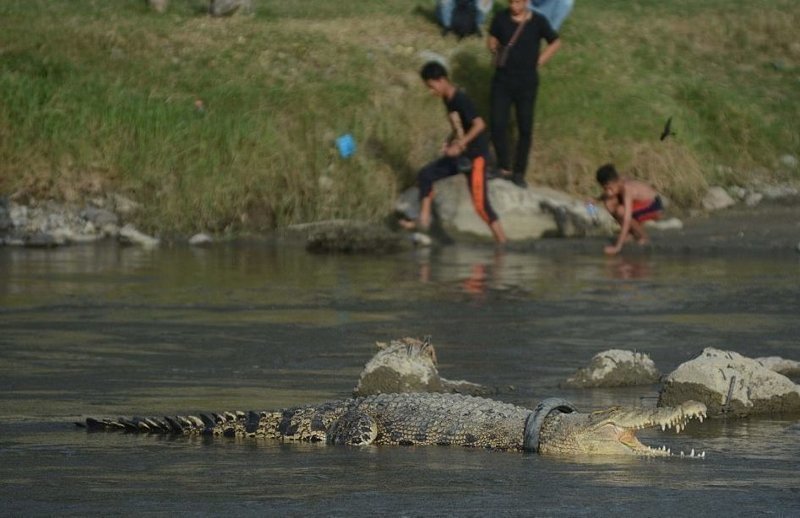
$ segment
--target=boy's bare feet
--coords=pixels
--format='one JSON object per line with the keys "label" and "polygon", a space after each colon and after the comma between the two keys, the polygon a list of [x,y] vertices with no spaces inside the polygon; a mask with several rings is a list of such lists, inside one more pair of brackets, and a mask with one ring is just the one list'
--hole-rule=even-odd
{"label": "boy's bare feet", "polygon": [[404,229],[410,231],[415,230],[417,227],[416,221],[404,218],[400,218],[397,223]]}

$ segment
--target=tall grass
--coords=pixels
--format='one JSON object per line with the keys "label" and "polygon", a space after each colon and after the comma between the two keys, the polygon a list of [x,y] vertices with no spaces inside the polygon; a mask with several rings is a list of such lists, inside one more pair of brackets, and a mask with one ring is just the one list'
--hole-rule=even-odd
{"label": "tall grass", "polygon": [[[440,102],[428,95],[417,77],[424,49],[448,57],[455,80],[467,88],[485,114],[491,73],[482,40],[442,38],[430,18],[433,0],[292,2],[260,0],[254,15],[211,20],[201,12],[203,2],[173,0],[166,15],[150,12],[141,0],[5,0],[0,6],[0,192],[77,201],[111,191],[126,194],[146,205],[138,223],[155,231],[262,231],[296,222],[338,217],[378,219],[387,212],[397,191],[413,183],[415,170],[434,156],[447,127]],[[593,170],[610,160],[624,170],[653,182],[679,205],[692,205],[707,184],[799,178],[775,166],[782,153],[800,156],[800,45],[795,36],[800,7],[795,0],[621,1],[582,0],[564,26],[562,51],[543,69],[530,180],[582,194],[594,191]],[[352,132],[359,146],[353,158],[341,159],[333,146],[335,137]],[[664,142],[657,140],[663,123],[671,115],[677,136]]]}

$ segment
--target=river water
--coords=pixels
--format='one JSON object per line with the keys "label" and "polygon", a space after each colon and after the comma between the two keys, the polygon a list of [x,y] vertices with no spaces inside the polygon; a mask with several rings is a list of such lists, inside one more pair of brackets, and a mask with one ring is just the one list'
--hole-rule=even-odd
{"label": "river water", "polygon": [[460,245],[382,257],[318,256],[271,241],[255,241],[200,249],[177,247],[150,251],[107,244],[43,250],[0,247],[0,515],[176,514],[466,516],[567,516],[626,515],[666,516],[707,514],[797,516],[800,512],[800,423],[796,417],[695,422],[683,434],[648,432],[642,438],[648,444],[707,451],[705,460],[683,459],[556,458],[449,447],[334,447],[225,439],[209,440],[84,433],[71,424],[87,416],[160,415],[203,411],[269,409],[347,397],[379,340],[432,334],[443,376],[497,387],[500,399],[530,407],[544,397],[561,395],[585,411],[615,404],[654,406],[658,386],[608,390],[566,390],[557,385],[599,351],[615,347],[645,351],[666,374],[710,345],[752,356],[778,355],[800,360],[798,311],[800,264],[795,257],[720,257],[646,254],[619,259],[565,250],[496,252],[490,247]]}

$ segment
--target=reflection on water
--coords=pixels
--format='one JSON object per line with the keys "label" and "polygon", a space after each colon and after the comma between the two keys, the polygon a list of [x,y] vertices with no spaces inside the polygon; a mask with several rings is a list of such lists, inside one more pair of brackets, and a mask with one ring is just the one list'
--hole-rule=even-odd
{"label": "reflection on water", "polygon": [[626,258],[623,256],[616,256],[608,259],[607,264],[608,272],[608,276],[612,278],[624,280],[646,279],[651,275],[650,266],[651,259],[642,257]]}
{"label": "reflection on water", "polygon": [[710,345],[754,356],[778,355],[797,359],[798,262],[789,260],[640,256],[608,258],[557,251],[530,253],[464,245],[416,250],[388,257],[318,256],[275,242],[248,242],[198,249],[178,247],[150,251],[107,244],[51,250],[0,249],[0,496],[9,515],[110,513],[121,508],[143,513],[362,515],[380,513],[416,515],[672,515],[690,510],[742,515],[771,511],[784,516],[800,513],[797,474],[800,464],[800,426],[792,418],[694,423],[681,435],[649,431],[641,435],[647,444],[707,451],[707,459],[564,459],[453,448],[346,448],[230,440],[194,440],[76,432],[68,423],[85,415],[165,414],[228,409],[267,409],[348,396],[377,340],[433,334],[443,376],[496,386],[501,399],[530,407],[543,397],[559,395],[588,410],[612,405],[653,406],[658,387],[580,391],[557,386],[601,349],[629,348],[647,352],[665,373]]}

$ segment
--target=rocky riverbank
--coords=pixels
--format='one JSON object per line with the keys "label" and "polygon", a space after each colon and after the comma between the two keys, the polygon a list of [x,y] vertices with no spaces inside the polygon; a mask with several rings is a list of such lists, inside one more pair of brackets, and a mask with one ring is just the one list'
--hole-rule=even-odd
{"label": "rocky riverbank", "polygon": [[[648,251],[713,253],[718,252],[800,252],[800,192],[796,187],[768,185],[748,188],[710,189],[704,201],[704,207],[676,215],[668,208],[666,218],[651,225],[652,244],[645,247],[627,246],[626,253]],[[0,246],[50,247],[74,245],[112,239],[124,244],[151,247],[160,246],[162,237],[141,233],[134,225],[138,213],[145,209],[140,203],[116,194],[90,199],[81,205],[34,201],[23,203],[0,197]],[[521,189],[504,180],[492,180],[490,195],[515,249],[597,251],[618,230],[615,222],[602,210],[594,214],[581,199],[551,189],[536,187]],[[316,252],[385,253],[407,248],[413,241],[409,235],[392,230],[388,225],[349,221],[337,221],[294,226],[288,230],[306,240],[309,249]],[[489,238],[488,228],[476,217],[461,177],[453,177],[437,184],[436,211],[438,216],[440,237],[462,240],[485,240]],[[416,191],[411,189],[398,197],[396,212],[412,218],[416,216]],[[165,241],[195,245],[210,245],[215,239],[203,232],[192,236],[172,237]]]}
{"label": "rocky riverbank", "polygon": [[[23,204],[4,198],[0,198],[0,246],[16,246],[46,248],[96,242],[101,240],[114,239],[121,243],[146,247],[156,247],[162,242],[159,238],[141,232],[133,225],[137,213],[143,209],[141,204],[120,195],[113,194],[100,198],[94,198],[81,205],[58,203],[54,201],[32,201]],[[211,243],[213,239],[205,234],[197,234],[189,239],[189,244],[200,245]]]}

